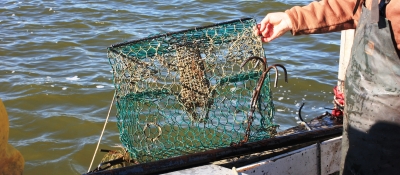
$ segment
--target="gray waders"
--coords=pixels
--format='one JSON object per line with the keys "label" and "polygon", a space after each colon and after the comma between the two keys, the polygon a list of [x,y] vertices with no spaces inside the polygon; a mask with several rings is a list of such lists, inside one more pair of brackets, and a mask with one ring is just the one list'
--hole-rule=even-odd
{"label": "gray waders", "polygon": [[[400,174],[400,62],[398,53],[389,21],[383,16],[379,15],[374,17],[378,22],[373,22],[374,8],[368,9],[363,5],[360,19],[357,27],[350,61],[347,69],[345,83],[345,98],[344,125],[342,148],[341,174],[390,174]],[[378,5],[377,1],[372,3]]]}

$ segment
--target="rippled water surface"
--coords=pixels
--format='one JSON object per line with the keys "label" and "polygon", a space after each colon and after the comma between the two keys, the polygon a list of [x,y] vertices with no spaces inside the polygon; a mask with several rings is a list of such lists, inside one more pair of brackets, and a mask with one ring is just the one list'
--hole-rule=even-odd
{"label": "rippled water surface", "polygon": [[[252,16],[259,21],[269,12],[282,11],[295,5],[307,5],[310,0],[288,1],[235,0],[225,1],[220,0],[156,1],[127,0],[107,1],[99,0],[95,1],[59,0],[11,1],[3,0],[0,5],[0,96],[8,111],[10,123],[10,143],[22,153],[26,161],[24,174],[78,174],[85,173],[89,166],[111,102],[114,91],[111,70],[106,53],[106,47],[112,44],[145,37],[152,34],[175,31]],[[280,82],[280,87],[272,89],[276,108],[275,122],[283,129],[296,125],[297,119],[297,111],[301,103],[306,102],[302,112],[309,119],[326,111],[325,107],[332,107],[332,88],[336,84],[339,53],[340,33],[293,37],[289,33],[270,43],[264,45],[269,63],[280,63],[286,66],[289,74],[289,83]],[[110,119],[103,137],[101,148],[108,149],[119,142],[114,109],[113,107]],[[99,163],[102,155],[98,154],[94,165]]]}

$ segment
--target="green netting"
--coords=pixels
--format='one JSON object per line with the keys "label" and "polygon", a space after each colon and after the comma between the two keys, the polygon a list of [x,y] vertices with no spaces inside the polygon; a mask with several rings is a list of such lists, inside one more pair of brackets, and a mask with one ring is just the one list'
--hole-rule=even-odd
{"label": "green netting", "polygon": [[[108,48],[108,57],[113,70],[114,82],[116,90],[116,99],[118,126],[120,133],[120,139],[135,161],[142,163],[223,147],[228,147],[232,143],[237,143],[243,139],[248,125],[247,115],[250,110],[250,103],[253,91],[262,72],[262,64],[250,63],[240,69],[240,64],[249,57],[254,56],[264,57],[264,52],[261,40],[252,34],[252,27],[257,24],[254,19],[242,19],[171,33],[161,34],[114,45]],[[262,88],[257,109],[254,115],[248,142],[252,142],[268,138],[276,131],[273,122],[274,107],[272,102],[268,76]]]}

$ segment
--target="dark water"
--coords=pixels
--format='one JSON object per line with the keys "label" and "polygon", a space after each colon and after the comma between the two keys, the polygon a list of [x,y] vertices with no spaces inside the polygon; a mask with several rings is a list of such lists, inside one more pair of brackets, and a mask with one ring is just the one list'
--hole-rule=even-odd
{"label": "dark water", "polygon": [[[0,5],[0,97],[6,105],[10,122],[10,143],[22,153],[26,161],[24,174],[78,174],[86,172],[89,166],[109,108],[114,91],[111,70],[106,54],[106,47],[112,44],[145,37],[151,34],[175,31],[251,16],[259,21],[269,12],[282,11],[295,5],[305,5],[312,1],[307,0],[291,1],[232,0],[228,1],[217,0],[165,1],[127,1],[122,0],[114,1],[55,0],[15,1],[3,0]],[[269,63],[280,63],[286,66],[289,74],[289,83],[285,84],[281,80],[280,87],[272,89],[276,108],[275,122],[283,129],[296,125],[298,108],[304,101],[303,116],[309,119],[327,111],[323,108],[332,106],[332,88],[336,84],[339,53],[340,33],[293,37],[288,34],[264,46]],[[113,109],[100,148],[109,149],[119,142],[115,119],[115,109]],[[103,154],[99,153],[94,165],[98,164]]]}

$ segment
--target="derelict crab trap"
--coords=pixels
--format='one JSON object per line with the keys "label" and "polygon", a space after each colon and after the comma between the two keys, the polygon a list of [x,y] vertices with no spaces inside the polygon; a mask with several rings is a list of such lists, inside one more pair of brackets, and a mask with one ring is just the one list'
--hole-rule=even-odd
{"label": "derelict crab trap", "polygon": [[276,126],[272,123],[274,111],[269,84],[269,79],[267,75],[258,97],[257,109],[251,122],[247,121],[253,92],[263,72],[263,65],[252,62],[241,67],[244,60],[253,56],[264,57],[264,51],[260,39],[253,35],[252,27],[257,24],[254,19],[242,19],[171,33],[160,34],[141,39],[113,45],[108,48],[108,57],[113,70],[114,82],[116,91],[117,123],[120,133],[120,140],[135,162],[143,163],[217,148],[226,147],[243,140],[247,134],[249,143],[268,138],[276,131]]}

